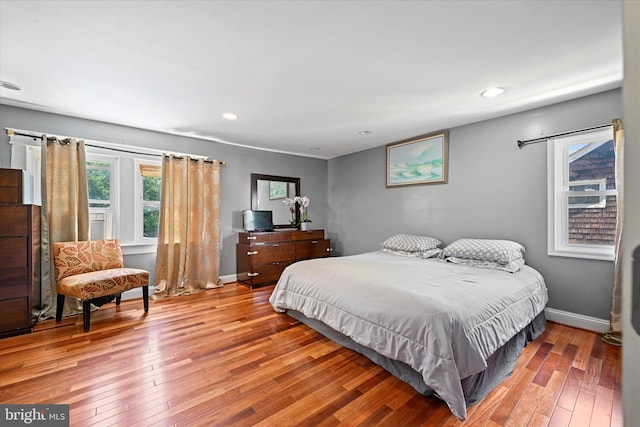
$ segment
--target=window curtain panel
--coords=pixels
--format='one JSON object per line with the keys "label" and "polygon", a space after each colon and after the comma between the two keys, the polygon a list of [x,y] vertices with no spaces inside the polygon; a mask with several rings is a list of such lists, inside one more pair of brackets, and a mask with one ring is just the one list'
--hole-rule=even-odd
{"label": "window curtain panel", "polygon": [[[57,295],[51,245],[56,242],[88,240],[89,214],[85,151],[84,141],[71,138],[60,141],[43,136],[41,163],[42,195],[41,222],[41,311],[40,318],[55,317]],[[66,298],[63,315],[81,313],[82,307],[78,300],[73,298]]]}
{"label": "window curtain panel", "polygon": [[610,316],[610,325],[609,329],[603,336],[603,340],[614,345],[622,345],[622,340],[621,334],[622,328],[622,321],[621,316],[622,304],[621,300],[622,282],[622,248],[621,241],[623,228],[624,192],[623,184],[624,182],[624,139],[622,119],[613,119],[615,159],[615,178],[617,194],[617,214],[615,240],[614,255],[614,272],[612,294],[612,302]]}
{"label": "window curtain panel", "polygon": [[153,298],[191,294],[196,291],[220,287],[222,283],[219,277],[220,247],[220,162],[201,159],[192,159],[188,156],[178,157],[171,155],[164,155],[163,160],[159,231],[155,275],[155,288]]}

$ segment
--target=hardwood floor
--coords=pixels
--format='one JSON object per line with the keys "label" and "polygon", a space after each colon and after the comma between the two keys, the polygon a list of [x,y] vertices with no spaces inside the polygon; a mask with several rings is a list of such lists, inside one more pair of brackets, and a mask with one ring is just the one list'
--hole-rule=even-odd
{"label": "hardwood floor", "polygon": [[432,426],[622,426],[620,349],[602,342],[597,334],[548,322],[546,333],[525,349],[512,376],[496,388],[483,401],[471,407],[465,423],[456,420],[442,401],[421,395],[365,358],[332,342],[287,315],[275,313],[267,301],[273,287],[252,290],[234,283],[221,288],[192,295],[150,302],[150,313],[145,317],[140,300],[124,301],[118,309],[111,303],[92,313],[91,331],[83,334],[81,315],[65,319],[57,326],[52,319],[39,323],[34,333],[0,340],[0,402],[6,404],[69,404],[71,426],[99,426],[298,425],[321,426],[337,425]]}

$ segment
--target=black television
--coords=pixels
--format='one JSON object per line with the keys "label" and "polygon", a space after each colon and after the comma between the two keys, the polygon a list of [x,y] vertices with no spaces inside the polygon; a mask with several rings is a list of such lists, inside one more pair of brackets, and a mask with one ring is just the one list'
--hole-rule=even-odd
{"label": "black television", "polygon": [[243,229],[247,231],[273,231],[273,226],[272,211],[252,210],[243,210]]}

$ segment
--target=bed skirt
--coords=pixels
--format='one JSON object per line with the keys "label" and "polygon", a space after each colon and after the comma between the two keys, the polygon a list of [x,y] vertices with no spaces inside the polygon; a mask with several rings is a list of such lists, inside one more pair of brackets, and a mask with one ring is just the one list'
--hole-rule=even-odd
{"label": "bed skirt", "polygon": [[[499,384],[511,375],[519,356],[527,344],[541,335],[547,325],[543,310],[535,319],[504,345],[494,352],[487,360],[487,368],[483,371],[472,375],[461,380],[464,395],[467,407],[480,401]],[[438,396],[423,380],[421,375],[404,362],[388,358],[367,347],[360,345],[347,336],[329,327],[320,321],[306,317],[300,312],[293,310],[287,310],[287,314],[305,324],[331,340],[345,347],[362,354],[380,366],[399,379],[409,384],[420,394]]]}

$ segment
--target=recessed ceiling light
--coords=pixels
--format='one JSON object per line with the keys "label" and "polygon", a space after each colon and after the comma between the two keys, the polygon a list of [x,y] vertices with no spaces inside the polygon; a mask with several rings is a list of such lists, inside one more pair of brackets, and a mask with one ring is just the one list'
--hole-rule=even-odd
{"label": "recessed ceiling light", "polygon": [[234,120],[238,119],[238,115],[234,113],[228,112],[223,114],[222,113],[222,117],[228,120]]}
{"label": "recessed ceiling light", "polygon": [[369,130],[363,130],[359,132],[359,135],[369,135],[373,133],[373,131]]}
{"label": "recessed ceiling light", "polygon": [[16,84],[10,82],[4,81],[0,81],[0,87],[12,90],[16,90],[17,91],[21,90],[20,86],[19,86]]}
{"label": "recessed ceiling light", "polygon": [[505,89],[500,87],[493,87],[495,88],[490,88],[481,93],[481,97],[482,96],[486,98],[491,98],[497,96],[501,94],[505,91]]}

